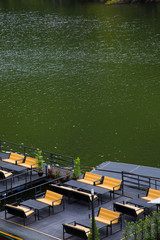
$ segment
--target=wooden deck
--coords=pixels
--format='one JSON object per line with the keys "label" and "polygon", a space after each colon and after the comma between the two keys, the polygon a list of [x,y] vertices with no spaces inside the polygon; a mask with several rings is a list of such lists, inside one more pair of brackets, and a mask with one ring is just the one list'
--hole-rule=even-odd
{"label": "wooden deck", "polygon": [[[39,239],[46,240],[56,239],[60,240],[63,239],[63,233],[62,224],[72,222],[72,221],[83,222],[83,223],[88,222],[89,218],[89,214],[91,214],[91,210],[88,209],[88,205],[83,202],[77,201],[72,201],[72,203],[68,203],[68,199],[69,198],[65,197],[65,210],[61,212],[58,212],[59,208],[55,208],[55,214],[49,216],[47,209],[42,210],[40,213],[41,216],[39,221],[35,221],[34,216],[29,218],[26,222],[26,226],[21,225],[22,222],[20,218],[16,217],[12,217],[5,221],[4,211],[0,211],[0,230],[14,235],[19,237],[25,240],[41,240]],[[106,162],[96,167],[92,172],[120,179],[122,178],[122,171],[132,174],[133,173],[139,174],[143,177],[159,178],[160,174],[160,169],[147,167],[121,163],[111,162]],[[132,186],[136,184],[136,180],[133,180],[133,185],[126,182],[123,191],[123,197],[119,191],[119,195],[115,195],[116,198],[110,200],[110,197],[108,193],[104,195],[102,207],[107,208],[113,211],[113,203],[117,201],[120,202],[124,200],[125,201],[131,198],[138,197],[138,194],[146,195],[146,190],[142,188],[139,189]],[[119,240],[123,238],[123,230],[110,236],[103,239],[114,240]],[[133,218],[125,215],[123,217],[123,229],[125,228],[124,220],[133,221]],[[95,215],[99,208],[97,205],[95,208]],[[132,179],[132,175],[131,178],[128,174],[128,179]],[[74,240],[78,239],[73,237],[72,239]],[[154,184],[153,178],[152,180],[152,184]],[[157,210],[154,207],[153,210]],[[101,233],[106,233],[102,231]]]}

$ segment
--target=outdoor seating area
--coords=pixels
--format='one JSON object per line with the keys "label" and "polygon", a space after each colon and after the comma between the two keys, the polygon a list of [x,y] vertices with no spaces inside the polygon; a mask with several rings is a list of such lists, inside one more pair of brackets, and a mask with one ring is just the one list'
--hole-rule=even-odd
{"label": "outdoor seating area", "polygon": [[[80,238],[86,240],[90,232],[92,221],[92,212],[94,208],[96,225],[100,235],[100,239],[119,240],[123,238],[123,230],[125,226],[125,220],[130,221],[138,221],[138,219],[143,219],[154,211],[158,211],[159,204],[155,203],[148,204],[148,199],[155,199],[159,198],[160,189],[153,188],[153,179],[152,182],[152,187],[140,189],[140,186],[132,188],[132,183],[131,187],[126,184],[122,172],[119,173],[93,170],[92,172],[85,172],[81,179],[62,181],[54,179],[49,180],[45,175],[45,180],[43,184],[40,184],[34,187],[30,190],[26,188],[23,194],[17,192],[14,199],[5,200],[4,204],[5,208],[0,213],[0,220],[3,227],[4,227],[2,219],[10,221],[5,223],[5,227],[13,222],[17,227],[12,231],[13,235],[16,235],[18,229],[19,236],[23,239],[23,233],[25,236],[24,240],[27,240],[26,231],[22,226],[26,225],[33,231],[33,235],[44,234],[43,237],[48,240],[45,236],[54,238],[65,239],[72,236],[74,240]],[[16,164],[0,161],[1,172],[10,172],[13,174],[8,178],[12,184],[22,181],[26,177],[33,177],[38,175],[34,168],[29,169],[19,164],[22,160],[18,159]],[[15,178],[15,173],[19,173],[20,177]],[[110,194],[117,194],[116,199]],[[21,226],[21,219],[23,219],[23,224]],[[35,162],[30,162],[31,166]],[[90,193],[94,191],[94,196]],[[6,185],[9,186],[9,180]],[[14,177],[14,181],[10,180]],[[157,184],[158,180],[156,180],[156,188]],[[0,181],[6,181],[6,179]]]}

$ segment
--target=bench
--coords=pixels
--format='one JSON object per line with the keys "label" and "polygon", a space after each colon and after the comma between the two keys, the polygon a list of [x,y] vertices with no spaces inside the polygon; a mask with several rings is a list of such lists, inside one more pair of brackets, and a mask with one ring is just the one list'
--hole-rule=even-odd
{"label": "bench", "polygon": [[149,188],[145,197],[141,197],[141,199],[148,201],[150,201],[160,197],[160,190],[156,190],[156,189]]}
{"label": "bench", "polygon": [[95,185],[99,187],[104,188],[111,191],[112,193],[113,191],[113,198],[114,196],[115,191],[119,190],[121,187],[122,181],[118,179],[113,178],[105,176],[103,176],[100,184],[99,182],[98,185],[96,180]]}
{"label": "bench", "polygon": [[110,227],[110,234],[112,234],[112,228],[114,224],[116,224],[120,223],[120,230],[119,228],[116,232],[120,231],[122,228],[122,218],[120,213],[110,210],[109,210],[105,208],[100,208],[98,212],[98,214],[95,218],[96,221],[99,222],[100,222],[107,225],[106,231],[107,229],[107,236],[108,234],[108,227]]}
{"label": "bench", "polygon": [[117,203],[113,203],[114,209],[115,210],[124,214],[134,217],[135,219],[136,221],[136,219],[139,215],[143,214],[144,217],[144,208],[141,207],[141,208],[133,206],[133,205],[123,203],[115,202]]}
{"label": "bench", "polygon": [[74,222],[73,223],[65,224],[63,224],[63,240],[65,240],[65,235],[66,233],[71,235],[74,236],[75,236],[81,239],[88,239],[88,236],[90,232],[90,228],[87,227],[81,224]]}
{"label": "bench", "polygon": [[17,164],[23,167],[29,168],[30,169],[37,168],[38,167],[37,160],[37,159],[26,156],[26,159],[25,157],[24,162],[20,160],[20,162],[18,159]]}
{"label": "bench", "polygon": [[77,181],[78,181],[89,184],[94,185],[95,180],[96,181],[98,185],[98,182],[99,184],[102,178],[102,176],[100,175],[89,172],[85,172],[82,179],[77,179]]}
{"label": "bench", "polygon": [[[29,208],[21,206],[17,205],[19,206],[9,205],[11,204],[6,204],[5,207],[5,220],[7,217],[7,213],[12,214],[12,215],[17,216],[23,218],[24,222],[24,226],[25,224],[25,219],[34,213],[34,210],[32,210]],[[35,218],[36,220],[36,216],[35,214]]]}
{"label": "bench", "polygon": [[15,153],[11,152],[8,159],[3,159],[1,160],[9,163],[16,164],[17,164],[17,160],[19,160],[23,161],[25,157],[26,156]]}
{"label": "bench", "polygon": [[[72,197],[78,200],[82,200],[83,201],[88,202],[88,206],[90,210],[90,205],[92,201],[92,198],[91,193],[89,193],[77,190],[70,187],[63,186],[59,185],[51,184],[50,187],[52,190],[61,194],[67,195],[70,203],[70,198]],[[94,199],[97,200],[99,200],[97,195],[94,195]]]}
{"label": "bench", "polygon": [[5,179],[12,175],[12,173],[11,172],[3,171],[5,170],[0,170],[0,179]]}
{"label": "bench", "polygon": [[62,205],[63,206],[63,210],[64,210],[64,202],[63,195],[57,193],[49,190],[46,190],[46,192],[43,198],[37,198],[36,200],[40,202],[44,203],[48,205],[52,208],[52,212],[54,213],[54,207],[60,205]]}

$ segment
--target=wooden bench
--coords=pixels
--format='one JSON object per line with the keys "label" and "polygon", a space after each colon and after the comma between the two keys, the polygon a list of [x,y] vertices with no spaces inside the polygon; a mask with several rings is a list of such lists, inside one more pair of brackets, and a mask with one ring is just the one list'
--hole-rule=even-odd
{"label": "wooden bench", "polygon": [[98,182],[98,185],[96,180],[95,184],[96,186],[110,190],[112,193],[113,191],[113,198],[114,196],[115,191],[120,189],[121,187],[122,181],[118,179],[113,178],[105,176],[103,176],[100,185]]}
{"label": "wooden bench", "polygon": [[19,165],[30,169],[37,168],[38,167],[37,163],[37,159],[26,156],[25,160],[24,161],[24,162],[20,160],[20,162],[18,159],[17,164]]}
{"label": "wooden bench", "polygon": [[141,199],[149,201],[153,200],[160,197],[160,190],[156,190],[156,189],[149,188],[145,197],[141,197]]}
{"label": "wooden bench", "polygon": [[[89,193],[77,190],[70,187],[63,186],[54,184],[51,184],[50,187],[52,190],[58,193],[63,194],[68,196],[68,200],[70,203],[70,199],[73,198],[87,202],[88,202],[88,206],[90,210],[91,201],[92,203],[92,198],[91,193]],[[94,199],[97,200],[98,200],[98,204],[99,204],[99,200],[97,195],[94,195]]]}
{"label": "wooden bench", "polygon": [[40,202],[44,203],[48,205],[52,208],[52,212],[54,213],[54,207],[60,205],[62,205],[63,206],[63,210],[64,210],[64,202],[63,195],[57,193],[49,190],[47,190],[43,198],[37,198],[36,200]]}
{"label": "wooden bench", "polygon": [[113,203],[114,209],[115,210],[124,214],[134,217],[136,221],[136,218],[141,214],[143,214],[144,217],[144,208],[141,207],[141,208],[133,206],[133,205],[123,203],[115,202],[117,203]]}
{"label": "wooden bench", "polygon": [[98,182],[99,184],[102,178],[102,176],[100,175],[89,172],[85,172],[83,176],[83,179],[77,179],[77,181],[83,182],[89,184],[94,185],[95,180],[96,181],[98,185]]}
{"label": "wooden bench", "polygon": [[[90,228],[87,227],[81,224],[74,222],[73,223],[65,224],[63,224],[63,240],[65,240],[65,235],[66,233],[71,235],[74,236],[75,236],[81,239],[88,239],[88,236],[90,232]],[[66,240],[68,238],[67,236]]]}
{"label": "wooden bench", "polygon": [[[34,210],[32,210],[29,208],[21,206],[17,205],[19,206],[9,205],[11,204],[6,204],[5,207],[5,220],[7,217],[7,213],[12,214],[12,215],[17,216],[23,218],[24,222],[24,226],[25,224],[25,219],[34,213]],[[36,215],[35,218],[36,220]]]}
{"label": "wooden bench", "polygon": [[11,152],[8,159],[3,159],[1,160],[9,163],[16,164],[17,164],[17,160],[19,160],[23,161],[25,157],[26,156],[15,153]]}
{"label": "wooden bench", "polygon": [[0,170],[0,179],[5,179],[12,175],[12,173],[11,172],[3,171],[5,170]]}
{"label": "wooden bench", "polygon": [[120,223],[120,230],[119,228],[116,232],[120,231],[122,228],[122,218],[120,213],[110,210],[109,210],[105,208],[100,208],[98,212],[98,214],[95,218],[96,221],[99,222],[100,222],[107,225],[107,236],[108,234],[108,227],[110,227],[110,234],[112,234],[112,228],[114,224],[116,224]]}

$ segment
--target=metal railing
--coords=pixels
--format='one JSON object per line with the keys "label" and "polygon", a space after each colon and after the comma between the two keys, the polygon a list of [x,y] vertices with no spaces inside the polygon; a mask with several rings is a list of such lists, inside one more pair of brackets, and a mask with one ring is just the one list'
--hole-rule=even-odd
{"label": "metal railing", "polygon": [[150,188],[159,189],[160,191],[160,178],[148,176],[141,175],[127,172],[123,171],[122,172],[122,177],[123,185],[134,187],[137,187],[139,189],[146,189]]}
{"label": "metal railing", "polygon": [[59,177],[59,178],[48,181],[37,185],[27,189],[23,190],[20,191],[15,193],[8,196],[6,195],[2,195],[4,196],[0,197],[0,210],[4,210],[3,209],[6,203],[19,203],[25,200],[32,198],[32,199],[36,197],[37,194],[40,194],[46,191],[47,188],[48,190],[49,185],[53,183],[56,183],[57,181],[61,181],[67,177],[67,176],[70,177],[70,174],[67,174],[67,175]]}
{"label": "metal railing", "polygon": [[122,184],[122,193],[123,195],[123,190],[124,186],[133,187],[139,189],[143,189],[145,190],[149,188],[152,188],[160,190],[160,178],[155,177],[147,176],[142,175],[128,172],[124,171],[120,171],[108,170],[100,169],[96,168],[96,170],[106,172],[115,173],[120,175],[121,176]]}
{"label": "metal railing", "polygon": [[[35,174],[33,174],[33,170],[27,170],[27,171],[14,175],[11,176],[5,179],[0,180],[0,185],[3,186],[3,189],[0,190],[0,193],[3,197],[4,193],[6,196],[13,193],[14,192],[19,189],[24,188],[31,186],[36,181],[40,181],[41,179],[35,177]],[[47,177],[47,168],[46,171],[43,173],[45,174],[44,177]],[[37,174],[36,175],[37,177]]]}
{"label": "metal railing", "polygon": [[[44,161],[48,164],[53,165],[64,168],[68,168],[73,169],[74,167],[74,158],[72,157],[67,156],[42,150],[42,153]],[[22,144],[17,144],[10,142],[2,140],[0,140],[0,152],[5,153],[9,153],[14,152],[25,155],[26,156],[35,157],[35,156],[37,149],[30,147],[25,146]]]}

